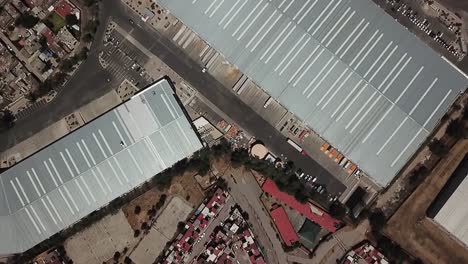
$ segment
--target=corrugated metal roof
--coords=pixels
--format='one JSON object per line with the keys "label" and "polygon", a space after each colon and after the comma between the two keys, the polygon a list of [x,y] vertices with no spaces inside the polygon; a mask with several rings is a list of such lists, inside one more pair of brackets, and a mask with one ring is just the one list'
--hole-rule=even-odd
{"label": "corrugated metal roof", "polygon": [[383,186],[388,184],[434,128],[455,99],[468,85],[467,77],[382,10],[370,0],[231,0],[161,0],[159,2],[245,73],[267,92],[306,123],[312,129],[328,141]]}
{"label": "corrugated metal roof", "polygon": [[0,203],[0,237],[9,239],[0,239],[0,255],[23,252],[74,223],[149,179],[178,161],[190,155],[202,147],[198,138],[177,102],[168,80],[163,79],[136,95],[132,99],[99,117],[81,128],[48,146],[0,175],[1,190]]}

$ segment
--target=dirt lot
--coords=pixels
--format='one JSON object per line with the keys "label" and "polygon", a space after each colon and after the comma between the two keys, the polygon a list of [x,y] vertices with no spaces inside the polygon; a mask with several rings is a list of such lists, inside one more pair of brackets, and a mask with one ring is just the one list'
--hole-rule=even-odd
{"label": "dirt lot", "polygon": [[120,209],[117,214],[107,216],[83,231],[67,239],[64,246],[68,254],[76,264],[102,263],[112,257],[116,251],[122,251],[126,247],[130,248],[136,243],[136,239],[133,236],[133,231],[128,224],[124,215]]}
{"label": "dirt lot", "polygon": [[[186,172],[184,175],[173,178],[173,182],[169,188],[162,190],[156,187],[146,192],[123,207],[122,210],[127,218],[129,223],[133,230],[141,229],[141,224],[148,221],[148,216],[147,212],[158,202],[159,198],[162,194],[178,196],[184,198],[193,207],[197,207],[202,201],[204,197],[204,194],[194,178],[195,172]],[[135,207],[140,205],[141,211],[139,214],[135,214]]]}
{"label": "dirt lot", "polygon": [[182,198],[178,197],[173,197],[163,211],[150,231],[131,254],[131,257],[134,262],[140,264],[151,264],[163,250],[169,240],[170,241],[176,232],[177,228],[177,223],[180,221],[185,221],[189,215],[193,211],[193,207]]}
{"label": "dirt lot", "polygon": [[458,142],[451,150],[449,155],[437,165],[428,177],[414,192],[408,199],[398,210],[389,221],[385,233],[392,239],[398,243],[406,250],[415,256],[421,258],[424,263],[468,263],[468,250],[461,244],[451,238],[447,232],[430,219],[426,217],[426,211],[464,157],[468,150],[468,140],[463,140]]}

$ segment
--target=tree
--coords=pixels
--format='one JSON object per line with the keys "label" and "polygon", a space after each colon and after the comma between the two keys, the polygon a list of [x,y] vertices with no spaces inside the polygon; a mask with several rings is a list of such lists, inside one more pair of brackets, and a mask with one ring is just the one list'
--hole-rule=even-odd
{"label": "tree", "polygon": [[137,230],[134,231],[134,236],[135,238],[139,236],[141,232],[141,231],[137,229]]}
{"label": "tree", "polygon": [[179,223],[178,221],[177,228],[177,233],[182,233],[185,229],[185,223],[181,221]]}
{"label": "tree", "polygon": [[73,14],[69,14],[65,16],[65,20],[67,25],[71,26],[76,25],[79,23],[78,18]]}
{"label": "tree", "polygon": [[94,36],[90,33],[85,33],[87,34],[84,34],[82,38],[84,42],[88,43],[93,41],[94,40]]}
{"label": "tree", "polygon": [[141,225],[141,230],[148,230],[150,228],[149,225],[145,222],[144,221]]}
{"label": "tree", "polygon": [[127,264],[132,264],[133,262],[130,257],[126,256],[124,259],[124,263]]}
{"label": "tree", "polygon": [[441,157],[445,156],[448,152],[449,150],[448,148],[441,140],[437,139],[433,139],[429,144],[428,146],[430,151],[434,154],[440,157]]}
{"label": "tree", "polygon": [[377,209],[370,213],[370,214],[368,217],[368,219],[373,231],[376,232],[380,232],[384,227],[386,223],[386,217],[382,210],[381,209]]}
{"label": "tree", "polygon": [[466,128],[462,120],[458,119],[454,120],[452,120],[447,127],[447,131],[446,129],[448,135],[455,139],[460,139],[465,137],[468,132],[467,133]]}
{"label": "tree", "polygon": [[141,211],[141,207],[138,205],[136,206],[135,206],[134,210],[134,214],[138,215]]}
{"label": "tree", "polygon": [[2,125],[8,129],[13,127],[15,123],[15,119],[16,120],[13,114],[10,110],[4,110],[2,111],[3,115],[2,114],[1,119]]}
{"label": "tree", "polygon": [[120,259],[121,255],[122,254],[118,251],[116,251],[113,256],[114,261],[118,261]]}
{"label": "tree", "polygon": [[409,183],[412,185],[414,185],[421,182],[425,179],[428,174],[429,171],[428,170],[426,167],[421,165],[422,166],[420,166],[412,171],[410,176],[409,177]]}
{"label": "tree", "polygon": [[28,13],[24,13],[26,14],[21,14],[15,21],[15,25],[18,26],[22,26],[28,29],[30,29],[34,27],[39,21],[39,18],[36,17]]}
{"label": "tree", "polygon": [[343,219],[345,216],[347,212],[346,206],[341,203],[342,202],[334,201],[330,206],[329,212],[331,216],[332,216],[338,219]]}

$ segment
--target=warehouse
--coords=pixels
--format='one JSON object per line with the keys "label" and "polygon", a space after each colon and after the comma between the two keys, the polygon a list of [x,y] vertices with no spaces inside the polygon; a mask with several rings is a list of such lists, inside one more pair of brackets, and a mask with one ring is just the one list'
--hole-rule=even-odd
{"label": "warehouse", "polygon": [[392,180],[431,132],[459,94],[466,89],[468,82],[466,75],[426,45],[370,0],[231,0],[160,0],[162,5],[216,49],[274,98],[303,121],[308,126],[356,164],[381,186],[385,186]]}
{"label": "warehouse", "polygon": [[436,199],[429,208],[427,213],[428,217],[433,218],[433,219],[466,245],[468,245],[468,223],[467,219],[468,213],[468,208],[460,205],[465,203],[467,199],[468,181],[468,155],[465,156],[451,176],[449,180],[439,194],[438,194]]}
{"label": "warehouse", "polygon": [[1,192],[0,201],[0,236],[7,239],[0,240],[0,256],[23,252],[69,226],[118,197],[128,192],[180,160],[191,155],[202,146],[190,123],[178,103],[169,81],[162,79],[134,96],[128,101],[102,115],[79,129],[44,148],[0,175]]}

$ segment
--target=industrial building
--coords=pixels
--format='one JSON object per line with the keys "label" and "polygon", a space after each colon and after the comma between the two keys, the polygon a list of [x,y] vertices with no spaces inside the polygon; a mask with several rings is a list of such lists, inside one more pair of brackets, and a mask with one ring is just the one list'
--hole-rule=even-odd
{"label": "industrial building", "polygon": [[109,111],[77,130],[51,144],[4,172],[0,176],[0,237],[0,255],[7,255],[24,252],[39,243],[75,223],[92,212],[106,205],[111,201],[135,188],[180,160],[191,155],[202,147],[199,139],[179,104],[169,81],[162,79],[135,95],[128,101]]}
{"label": "industrial building", "polygon": [[439,55],[370,0],[231,0],[162,0],[158,2],[218,51],[276,100],[299,118],[309,127],[336,148],[381,186],[386,186],[397,174],[437,125],[450,106],[468,84],[467,76],[445,58]]}
{"label": "industrial building", "polygon": [[430,207],[427,214],[431,218],[451,233],[455,237],[466,245],[468,245],[468,223],[467,219],[468,213],[468,208],[462,205],[466,202],[467,198],[468,182],[468,155],[465,156],[451,176],[449,180],[439,194],[438,194],[436,199]]}

